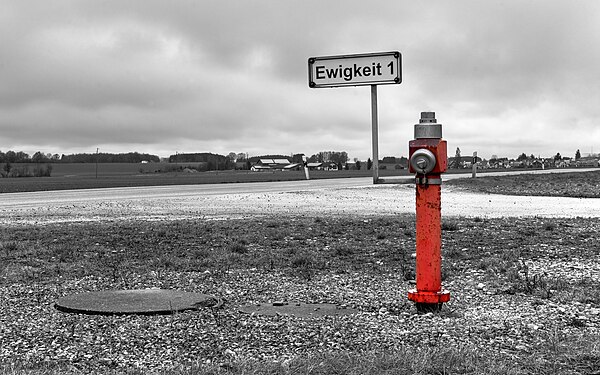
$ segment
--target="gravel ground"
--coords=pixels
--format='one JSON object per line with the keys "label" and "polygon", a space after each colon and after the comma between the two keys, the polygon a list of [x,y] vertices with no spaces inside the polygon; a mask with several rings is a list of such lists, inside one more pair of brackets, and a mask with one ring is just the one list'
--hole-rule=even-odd
{"label": "gravel ground", "polygon": [[[202,273],[186,273],[184,289],[220,292],[229,297],[227,306],[223,310],[190,312],[169,316],[94,317],[62,314],[52,308],[55,295],[86,289],[114,287],[103,280],[85,279],[63,285],[57,290],[52,286],[10,286],[2,288],[2,299],[11,303],[2,307],[1,321],[3,326],[0,362],[11,361],[30,363],[68,363],[78,368],[100,372],[104,369],[139,369],[152,370],[237,359],[285,360],[294,356],[341,350],[356,352],[375,350],[392,350],[404,347],[465,347],[493,355],[513,356],[516,361],[529,360],[530,355],[539,353],[538,360],[551,361],[549,346],[556,345],[566,351],[600,337],[600,308],[596,305],[580,303],[564,304],[522,295],[499,295],[485,286],[487,281],[483,272],[474,271],[457,280],[447,282],[446,286],[454,294],[447,313],[418,315],[404,301],[408,284],[395,273],[375,275],[360,272],[343,275],[321,275],[309,283],[301,283],[285,274],[276,272],[267,275],[250,271],[233,271],[224,279],[219,277],[219,286],[212,290],[210,277]],[[338,303],[361,309],[360,313],[349,316],[310,318],[246,316],[236,311],[234,305],[253,301],[262,303],[277,300]],[[162,278],[180,287],[183,276],[166,274]],[[149,282],[139,275],[140,286],[147,286]],[[248,288],[264,291],[258,295]],[[594,269],[595,279],[597,283],[598,269]]]}
{"label": "gravel ground", "polygon": [[[294,356],[336,351],[353,352],[395,350],[402,348],[461,348],[487,356],[510,359],[525,372],[537,361],[548,362],[560,359],[556,367],[564,373],[595,373],[600,370],[600,303],[597,292],[587,299],[578,294],[576,286],[600,285],[599,229],[600,200],[568,198],[524,197],[467,193],[449,188],[443,194],[444,215],[458,223],[455,231],[444,232],[444,248],[448,272],[443,283],[453,296],[441,314],[417,314],[405,293],[414,285],[406,279],[401,264],[380,254],[381,249],[412,249],[415,243],[409,226],[393,238],[373,234],[364,241],[364,264],[333,272],[316,272],[308,278],[284,268],[261,266],[239,269],[227,263],[215,269],[206,267],[182,272],[159,267],[143,273],[127,272],[127,280],[108,274],[71,278],[45,277],[32,248],[28,260],[16,262],[7,251],[0,256],[9,261],[0,276],[0,364],[63,365],[68,369],[93,373],[139,370],[145,373],[215,363],[253,359],[284,362]],[[180,200],[129,200],[117,202],[89,202],[62,206],[13,208],[2,211],[0,218],[8,234],[21,227],[34,232],[42,223],[51,232],[30,246],[41,249],[67,245],[68,238],[52,235],[53,228],[71,228],[81,234],[82,225],[93,232],[95,225],[134,226],[141,238],[148,231],[177,219],[193,219],[195,223],[224,222],[219,238],[236,238],[236,229],[250,221],[259,222],[255,234],[264,230],[264,239],[283,249],[307,248],[315,252],[345,249],[338,244],[350,240],[345,230],[335,234],[318,228],[343,228],[356,222],[375,227],[381,217],[414,212],[414,186],[400,185],[289,193],[235,194]],[[226,300],[224,309],[207,309],[168,316],[87,316],[60,313],[52,307],[58,297],[83,291],[123,288],[172,288],[216,295]],[[281,300],[309,303],[333,303],[359,309],[358,315],[310,318],[253,316],[240,313],[235,306],[251,303],[268,303]],[[523,265],[520,269],[504,272],[478,263],[486,254],[500,257],[505,248],[508,257],[517,254],[512,265]],[[314,237],[294,238],[294,225],[314,228]],[[271,237],[270,228],[289,224],[288,235]],[[249,256],[259,257],[269,249],[248,243]],[[104,243],[80,244],[92,257]],[[531,292],[513,287],[527,279],[535,284]],[[189,244],[174,241],[173,247],[184,251]],[[536,255],[520,256],[513,250],[520,248]],[[152,246],[167,246],[169,241]],[[565,219],[543,219],[559,216]],[[535,234],[542,232],[543,241]]]}
{"label": "gravel ground", "polygon": [[[558,344],[563,351],[600,337],[600,308],[591,304],[575,303],[567,305],[524,295],[499,295],[485,286],[487,280],[483,273],[474,271],[458,280],[445,283],[454,295],[446,313],[418,315],[404,301],[408,284],[395,273],[375,275],[360,272],[343,275],[321,275],[309,283],[301,283],[285,274],[276,272],[267,275],[250,271],[232,271],[225,280],[219,278],[219,287],[211,286],[210,276],[202,273],[186,273],[184,289],[220,292],[229,297],[227,306],[223,310],[188,312],[172,316],[146,316],[112,317],[68,315],[55,311],[52,305],[55,295],[83,289],[98,289],[115,286],[102,280],[88,278],[57,287],[35,285],[2,287],[1,298],[11,303],[2,307],[2,346],[0,350],[0,362],[49,363],[67,363],[83,370],[100,371],[111,368],[157,370],[189,365],[249,358],[283,361],[296,355],[342,350],[357,352],[372,350],[392,350],[404,347],[466,347],[492,355],[503,354],[522,361],[537,353],[540,360],[552,360],[546,356],[551,345]],[[362,309],[360,313],[348,316],[311,318],[246,316],[236,311],[235,304],[251,302],[253,298],[262,303],[273,300],[339,303]],[[163,278],[172,286],[184,276],[167,274]],[[145,276],[138,275],[141,286],[148,286]],[[264,291],[258,295],[247,289]]]}

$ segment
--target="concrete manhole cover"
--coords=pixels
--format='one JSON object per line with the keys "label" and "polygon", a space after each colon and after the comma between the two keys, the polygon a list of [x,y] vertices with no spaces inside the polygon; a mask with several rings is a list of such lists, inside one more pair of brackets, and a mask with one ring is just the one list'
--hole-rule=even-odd
{"label": "concrete manhole cover", "polygon": [[204,307],[213,307],[219,305],[219,300],[213,296],[197,293],[192,293],[174,290],[156,289],[139,289],[135,290],[118,290],[91,292],[77,294],[60,298],[55,304],[56,309],[64,312],[97,315],[125,315],[129,314],[148,315],[170,314],[186,310],[192,310]]}
{"label": "concrete manhole cover", "polygon": [[331,316],[336,316],[353,314],[359,312],[356,309],[344,308],[334,304],[323,303],[317,304],[313,304],[278,302],[274,302],[276,303],[264,304],[246,305],[239,308],[239,311],[244,313],[270,316],[283,315],[292,315],[298,317],[312,317],[328,315]]}

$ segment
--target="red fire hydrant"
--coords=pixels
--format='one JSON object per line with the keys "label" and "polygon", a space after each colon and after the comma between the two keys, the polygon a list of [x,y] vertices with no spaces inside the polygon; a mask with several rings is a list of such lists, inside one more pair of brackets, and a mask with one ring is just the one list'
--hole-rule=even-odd
{"label": "red fire hydrant", "polygon": [[409,171],[416,174],[416,288],[408,291],[408,299],[415,302],[418,311],[428,311],[439,310],[444,302],[448,302],[450,298],[449,292],[442,289],[441,280],[441,174],[447,170],[447,143],[442,139],[442,125],[437,123],[434,112],[422,112],[419,124],[415,124],[415,139],[409,142]]}

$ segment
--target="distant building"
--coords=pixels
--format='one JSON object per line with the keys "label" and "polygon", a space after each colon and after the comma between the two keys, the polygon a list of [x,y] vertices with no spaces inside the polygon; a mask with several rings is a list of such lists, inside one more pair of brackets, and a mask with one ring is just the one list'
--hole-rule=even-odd
{"label": "distant building", "polygon": [[285,170],[291,163],[286,159],[259,159],[259,161],[254,165],[251,168],[252,171],[281,170]]}
{"label": "distant building", "polygon": [[[449,167],[457,165],[461,165],[462,168],[471,168],[473,161],[473,157],[471,156],[461,156],[457,164],[457,158],[455,157],[449,157],[448,160],[448,165]],[[476,157],[476,162],[479,163],[483,160],[479,157]]]}
{"label": "distant building", "polygon": [[567,168],[572,166],[572,164],[574,164],[570,158],[562,158],[564,159],[555,161],[555,167],[560,168]]}
{"label": "distant building", "polygon": [[579,159],[575,162],[576,167],[599,167],[599,158],[597,157],[583,157]]}

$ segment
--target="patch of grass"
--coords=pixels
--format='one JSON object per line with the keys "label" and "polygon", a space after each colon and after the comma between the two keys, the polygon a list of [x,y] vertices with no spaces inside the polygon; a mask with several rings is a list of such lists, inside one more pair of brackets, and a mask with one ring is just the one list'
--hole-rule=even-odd
{"label": "patch of grass", "polygon": [[233,243],[228,246],[228,251],[234,253],[241,254],[245,254],[248,252],[247,243],[245,240],[240,240]]}
{"label": "patch of grass", "polygon": [[511,294],[519,292],[534,295],[544,299],[549,299],[553,297],[558,293],[571,289],[567,281],[561,278],[550,279],[546,275],[539,273],[532,274],[530,271],[528,266],[525,261],[521,260],[520,262],[515,262],[513,268],[511,268],[506,272],[510,287],[505,291]]}
{"label": "patch of grass", "polygon": [[306,251],[302,251],[294,256],[290,261],[290,265],[293,270],[296,271],[299,276],[308,281],[312,279],[317,271],[317,261],[313,253]]}
{"label": "patch of grass", "polygon": [[600,198],[600,190],[596,187],[600,186],[600,170],[595,171],[559,173],[528,174],[486,177],[485,173],[480,174],[478,178],[474,179],[458,179],[450,180],[444,183],[449,185],[486,193],[509,195],[550,196],[563,197],[596,198]]}
{"label": "patch of grass", "polygon": [[7,241],[9,242],[4,242],[0,243],[0,252],[1,254],[2,252],[5,257],[16,256],[17,250],[18,252],[19,247],[18,243],[14,241]]}
{"label": "patch of grass", "polygon": [[443,219],[441,225],[441,226],[442,231],[457,231],[459,228],[458,222],[454,220],[447,219]]}
{"label": "patch of grass", "polygon": [[342,244],[334,247],[332,252],[335,257],[347,257],[353,255],[355,249],[350,245],[346,244]]}
{"label": "patch of grass", "polygon": [[600,307],[600,289],[597,282],[590,278],[584,278],[570,284],[563,281],[557,291],[556,296],[559,301],[566,303],[570,303],[574,301],[584,304],[592,304]]}

